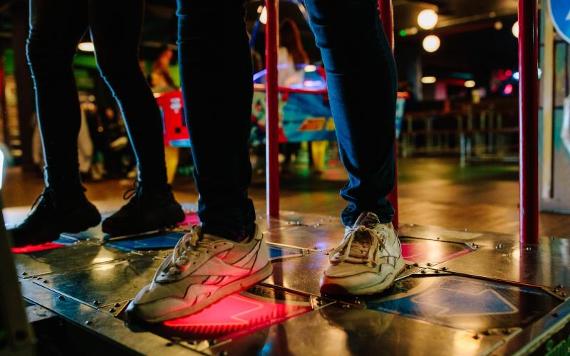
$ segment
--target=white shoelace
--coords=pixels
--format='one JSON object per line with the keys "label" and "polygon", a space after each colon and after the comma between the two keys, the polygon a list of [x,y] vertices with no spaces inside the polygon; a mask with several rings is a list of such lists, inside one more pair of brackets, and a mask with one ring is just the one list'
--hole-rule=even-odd
{"label": "white shoelace", "polygon": [[[377,252],[384,246],[384,242],[388,235],[387,227],[382,226],[380,231],[361,225],[355,227],[349,228],[342,243],[331,252],[331,263],[338,264],[345,262],[360,264],[365,264],[370,267],[377,267],[376,256]],[[366,253],[364,258],[351,256],[351,251],[354,245],[358,244],[357,248],[368,247],[368,251]],[[360,233],[369,235],[365,238],[369,238],[371,241],[362,243],[354,240]]]}
{"label": "white shoelace", "polygon": [[202,253],[208,253],[213,247],[214,240],[212,240],[204,236],[201,232],[200,227],[196,226],[191,228],[191,232],[186,234],[179,240],[174,249],[172,257],[172,263],[167,273],[170,275],[178,274],[185,269],[187,265],[191,262],[191,259],[199,259]]}

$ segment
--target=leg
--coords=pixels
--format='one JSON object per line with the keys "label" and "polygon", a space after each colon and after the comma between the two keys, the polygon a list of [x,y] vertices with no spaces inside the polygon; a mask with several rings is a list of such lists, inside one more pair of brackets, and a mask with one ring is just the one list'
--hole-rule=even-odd
{"label": "leg", "polygon": [[[349,181],[341,195],[350,203],[341,216],[344,224],[348,228],[342,242],[329,256],[331,264],[324,274],[321,290],[326,293],[347,293],[359,295],[375,294],[384,291],[392,285],[396,277],[405,267],[399,240],[391,222],[393,210],[386,198],[394,183],[394,159],[393,155],[396,94],[396,73],[394,60],[379,19],[376,0],[306,0],[309,11],[311,23],[326,69],[331,107],[337,130],[341,158],[349,174]],[[368,90],[369,83],[375,84],[375,91]]]}
{"label": "leg", "polygon": [[100,223],[100,215],[96,208],[85,198],[79,175],[78,158],[78,140],[81,118],[72,65],[76,47],[87,26],[86,2],[82,0],[64,0],[60,1],[40,0],[30,0],[30,31],[27,43],[27,53],[35,88],[37,113],[44,151],[45,162],[46,188],[34,205],[32,211],[22,223],[9,231],[17,247],[48,242],[57,239],[62,232],[76,233]]}
{"label": "leg", "polygon": [[[244,25],[242,3],[234,0],[206,1],[202,0],[179,0],[179,46],[184,96],[196,171],[195,175],[200,195],[199,210],[202,226],[194,228],[179,241],[173,252],[172,258],[167,258],[156,274],[152,283],[141,290],[127,308],[127,315],[132,318],[156,322],[194,313],[231,294],[260,282],[271,274],[272,267],[261,230],[256,226],[252,202],[248,199],[247,190],[251,176],[248,147],[252,90],[251,59]],[[228,92],[220,97],[214,95],[222,87]],[[216,26],[209,26],[214,17],[217,21]],[[182,297],[179,293],[180,289],[186,291]]]}
{"label": "leg", "polygon": [[27,54],[35,89],[37,113],[44,150],[45,164],[46,184],[57,190],[67,190],[71,187],[80,185],[78,166],[78,156],[77,139],[80,127],[80,111],[72,64],[77,45],[87,28],[87,13],[86,2],[82,0],[53,1],[45,0],[31,0],[30,5],[30,22],[31,26],[27,43]]}
{"label": "leg", "polygon": [[[179,58],[187,119],[190,135],[195,166],[195,177],[199,194],[199,214],[205,231],[234,239],[252,233],[255,217],[253,205],[248,196],[248,188],[251,178],[251,169],[248,150],[252,96],[252,66],[247,34],[245,29],[243,3],[239,1],[231,0],[209,1],[179,0]],[[213,18],[217,21],[215,26],[210,26]]]}
{"label": "leg", "polygon": [[139,168],[139,182],[131,200],[116,213],[103,222],[103,232],[114,236],[131,235],[162,229],[176,224],[184,220],[185,216],[181,207],[175,200],[167,183],[164,148],[162,135],[163,131],[162,118],[157,104],[140,68],[138,60],[138,52],[144,8],[144,0],[89,0],[89,24],[96,51],[97,62],[101,73],[117,101],[127,125],[128,133]]}
{"label": "leg", "polygon": [[[336,127],[341,159],[349,175],[349,181],[340,194],[349,202],[342,215],[343,224],[352,226],[361,212],[370,211],[378,215],[382,223],[391,222],[393,210],[386,197],[393,188],[395,163],[393,157],[395,113],[397,79],[394,59],[381,25],[376,0],[305,0],[310,16],[310,20],[326,69],[330,101]],[[374,86],[374,90],[367,89],[371,82]]]}
{"label": "leg", "polygon": [[129,136],[138,165],[140,183],[146,188],[154,190],[163,190],[167,184],[164,151],[162,134],[163,130],[161,113],[138,63],[138,53],[144,9],[144,0],[123,0],[119,1],[103,0],[89,0],[89,24],[96,51],[97,62],[101,73],[118,103],[126,123]]}

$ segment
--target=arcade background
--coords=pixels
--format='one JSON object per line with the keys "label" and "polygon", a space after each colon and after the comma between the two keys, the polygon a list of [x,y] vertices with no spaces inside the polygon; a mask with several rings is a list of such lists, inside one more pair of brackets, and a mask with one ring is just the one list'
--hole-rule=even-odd
{"label": "arcade background", "polygon": [[[517,64],[516,39],[512,32],[516,17],[516,0],[488,0],[477,2],[465,0],[404,1],[395,0],[396,46],[400,92],[407,94],[399,142],[400,222],[451,228],[509,233],[518,233],[518,193]],[[0,141],[9,158],[3,190],[6,220],[11,224],[27,210],[42,189],[41,166],[38,157],[31,86],[23,52],[27,22],[27,1],[0,0]],[[118,111],[97,72],[92,53],[79,51],[75,60],[76,79],[85,114],[83,120],[88,127],[93,151],[87,158],[83,174],[88,196],[103,210],[113,210],[122,204],[122,192],[131,186],[134,175],[132,156],[128,148]],[[287,158],[289,147],[282,147],[282,209],[336,215],[344,204],[337,194],[346,177],[338,159],[336,143],[331,140],[326,146],[323,159],[315,160],[315,145],[302,141]],[[569,45],[554,33],[552,97],[552,133],[544,146],[552,148],[552,162],[542,166],[541,177],[546,177],[543,171],[551,171],[551,189],[543,193],[541,223],[542,234],[563,237],[570,237],[570,218],[562,213],[570,212],[570,155],[561,138],[564,99],[568,94]],[[180,85],[176,60],[176,21],[173,1],[149,0],[141,52],[141,65],[149,77],[163,49],[169,48],[174,52],[167,69],[175,87]],[[173,184],[178,200],[195,203],[197,196],[191,177],[192,163],[187,149],[167,149],[168,156],[177,159]],[[300,28],[303,44],[312,64],[319,65],[320,59],[307,25],[294,2],[281,0],[281,16],[291,18]],[[252,35],[252,58],[258,71],[263,69],[263,26],[258,24],[260,1],[249,1],[247,23]],[[251,192],[260,213],[264,205],[263,145],[257,148],[252,145],[252,162],[256,172]],[[440,17],[434,30],[417,29],[417,15],[423,9],[435,9]],[[433,33],[441,39],[441,46],[433,54],[424,50],[422,40]],[[216,95],[228,95],[221,86]],[[540,136],[545,140],[543,125]],[[547,123],[542,114],[541,123]]]}

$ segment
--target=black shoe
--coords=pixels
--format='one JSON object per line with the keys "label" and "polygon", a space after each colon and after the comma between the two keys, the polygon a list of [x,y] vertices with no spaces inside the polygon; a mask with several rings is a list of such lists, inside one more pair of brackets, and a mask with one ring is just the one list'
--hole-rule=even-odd
{"label": "black shoe", "polygon": [[77,233],[98,225],[101,221],[101,217],[96,207],[88,201],[84,194],[82,189],[72,194],[66,191],[65,195],[59,195],[52,189],[46,188],[36,200],[28,217],[19,225],[7,231],[12,237],[14,247],[20,247],[30,245],[35,245],[50,242],[58,239],[61,233]]}
{"label": "black shoe", "polygon": [[131,200],[117,212],[103,221],[102,230],[111,236],[122,236],[135,235],[143,233],[155,231],[174,226],[184,221],[185,217],[184,211],[180,205],[175,199],[169,186],[165,189],[161,191],[155,191],[145,190],[141,185],[139,185],[125,194],[125,199]]}

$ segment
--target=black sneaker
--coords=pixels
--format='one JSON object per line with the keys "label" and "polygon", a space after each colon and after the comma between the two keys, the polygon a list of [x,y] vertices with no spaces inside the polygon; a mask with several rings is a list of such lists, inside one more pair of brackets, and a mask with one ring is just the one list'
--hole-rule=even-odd
{"label": "black sneaker", "polygon": [[32,207],[31,211],[27,217],[22,223],[8,231],[12,238],[14,247],[21,247],[29,245],[35,245],[50,242],[58,239],[61,233],[77,233],[98,225],[101,221],[101,217],[96,207],[86,199],[82,189],[72,195],[68,192],[63,196],[56,194],[54,190],[47,187],[36,200]]}
{"label": "black sneaker", "polygon": [[133,189],[126,192],[124,198],[131,200],[114,214],[104,220],[102,226],[103,232],[113,237],[134,235],[151,232],[174,226],[184,221],[185,217],[184,211],[180,205],[175,199],[171,191],[170,187],[161,191],[153,191],[145,190],[140,184]]}

